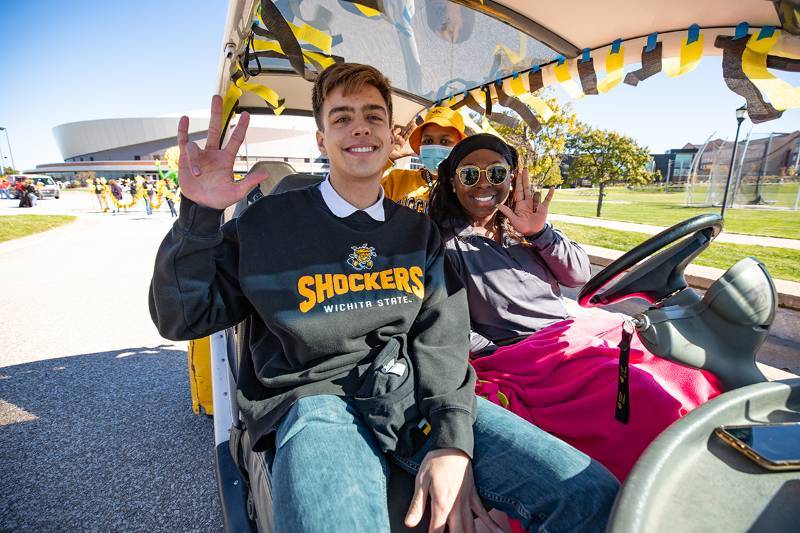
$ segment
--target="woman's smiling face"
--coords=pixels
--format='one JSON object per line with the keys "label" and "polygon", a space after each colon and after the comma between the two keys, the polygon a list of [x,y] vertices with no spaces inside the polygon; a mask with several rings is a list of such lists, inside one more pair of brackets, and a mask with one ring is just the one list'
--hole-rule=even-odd
{"label": "woman's smiling face", "polygon": [[458,200],[472,222],[487,222],[497,211],[497,206],[505,202],[511,192],[511,176],[498,186],[487,180],[486,172],[481,172],[478,182],[473,186],[469,187],[464,185],[458,177],[458,169],[467,165],[474,165],[484,169],[493,164],[499,163],[508,165],[508,161],[500,154],[488,149],[478,149],[465,157],[460,161],[452,180]]}

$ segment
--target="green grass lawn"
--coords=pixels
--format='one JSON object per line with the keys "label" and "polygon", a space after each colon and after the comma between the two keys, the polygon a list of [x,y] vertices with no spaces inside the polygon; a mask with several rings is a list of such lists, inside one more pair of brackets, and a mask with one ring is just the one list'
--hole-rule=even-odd
{"label": "green grass lawn", "polygon": [[14,215],[10,216],[0,216],[0,242],[22,237],[52,229],[74,221],[78,217],[65,215]]}
{"label": "green grass lawn", "polygon": [[[748,256],[753,256],[764,263],[773,277],[785,280],[800,282],[800,250],[785,249],[752,245],[742,245],[713,242],[693,263],[726,270],[741,259]],[[557,227],[563,231],[573,240],[577,242],[617,250],[628,251],[651,236],[647,234],[612,230],[590,226],[558,222]]]}
{"label": "green grass lawn", "polygon": [[[631,191],[625,188],[610,188],[604,200],[602,215],[603,219],[665,226],[669,226],[696,215],[710,212],[719,213],[719,208],[707,207],[685,207],[686,192],[655,192]],[[726,209],[725,232],[800,239],[800,211],[756,209]],[[564,189],[557,191],[550,209],[554,213],[595,218],[598,189]]]}

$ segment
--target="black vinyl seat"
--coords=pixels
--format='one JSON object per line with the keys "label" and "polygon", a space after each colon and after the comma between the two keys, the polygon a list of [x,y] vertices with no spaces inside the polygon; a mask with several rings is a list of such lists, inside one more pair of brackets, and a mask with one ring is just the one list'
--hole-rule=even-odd
{"label": "black vinyl seat", "polygon": [[278,182],[269,194],[274,195],[279,194],[293,190],[301,189],[316,185],[324,181],[325,176],[313,174],[301,173],[294,173],[286,176]]}

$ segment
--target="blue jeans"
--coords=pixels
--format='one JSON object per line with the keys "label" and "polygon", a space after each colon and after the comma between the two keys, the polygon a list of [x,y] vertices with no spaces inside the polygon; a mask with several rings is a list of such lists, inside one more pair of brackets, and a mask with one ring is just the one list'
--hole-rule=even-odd
{"label": "blue jeans", "polygon": [[[298,400],[281,421],[276,434],[276,449],[271,471],[275,532],[388,532],[387,479],[389,459],[412,474],[416,473],[427,451],[427,444],[412,458],[388,457],[381,453],[370,431],[351,404],[344,398],[325,395],[308,397]],[[473,427],[474,435],[473,471],[478,491],[485,503],[521,521],[526,530],[548,532],[603,531],[619,485],[615,478],[599,463],[513,414],[479,397],[477,419]]]}

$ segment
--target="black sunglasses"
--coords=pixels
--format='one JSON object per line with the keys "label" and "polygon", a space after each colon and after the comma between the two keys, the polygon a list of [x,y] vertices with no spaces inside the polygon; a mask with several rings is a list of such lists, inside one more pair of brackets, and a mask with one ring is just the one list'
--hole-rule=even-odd
{"label": "black sunglasses", "polygon": [[472,187],[479,181],[481,173],[485,173],[488,181],[495,185],[499,185],[505,182],[509,177],[511,173],[511,167],[504,163],[496,163],[488,166],[484,169],[482,169],[476,165],[464,165],[456,169],[456,174],[460,182],[467,187]]}

